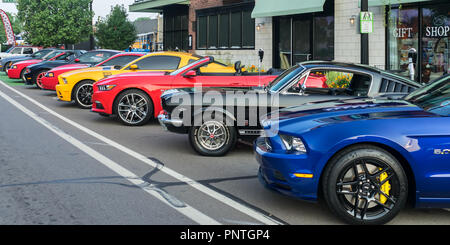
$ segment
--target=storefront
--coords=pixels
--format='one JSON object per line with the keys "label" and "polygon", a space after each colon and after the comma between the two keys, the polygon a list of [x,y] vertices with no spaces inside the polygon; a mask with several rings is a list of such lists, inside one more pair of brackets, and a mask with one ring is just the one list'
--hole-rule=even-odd
{"label": "storefront", "polygon": [[393,6],[389,13],[387,23],[388,23],[386,36],[387,42],[387,50],[386,59],[387,69],[406,77],[413,76],[415,80],[426,83],[450,72],[450,68],[449,64],[450,60],[450,3],[447,1],[430,1],[413,4],[408,4]]}
{"label": "storefront", "polygon": [[188,50],[188,39],[189,41],[188,23],[189,9],[190,1],[184,0],[136,0],[133,4],[129,6],[131,12],[163,13],[163,21],[164,25],[163,36],[164,50]]}
{"label": "storefront", "polygon": [[334,1],[328,0],[324,3],[320,3],[323,7],[322,11],[302,14],[274,17],[273,22],[273,35],[274,50],[273,65],[277,68],[286,69],[300,62],[311,60],[334,60]]}

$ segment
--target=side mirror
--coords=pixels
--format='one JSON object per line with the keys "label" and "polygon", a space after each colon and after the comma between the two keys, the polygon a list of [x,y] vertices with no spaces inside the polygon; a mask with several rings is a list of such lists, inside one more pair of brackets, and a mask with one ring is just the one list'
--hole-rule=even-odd
{"label": "side mirror", "polygon": [[131,65],[130,65],[129,69],[133,71],[140,69],[139,68],[137,64],[133,64]]}
{"label": "side mirror", "polygon": [[74,60],[75,63],[79,63],[80,62],[80,58],[79,60],[78,58]]}
{"label": "side mirror", "polygon": [[184,75],[185,78],[192,78],[197,76],[197,72],[194,70],[191,70],[187,71]]}

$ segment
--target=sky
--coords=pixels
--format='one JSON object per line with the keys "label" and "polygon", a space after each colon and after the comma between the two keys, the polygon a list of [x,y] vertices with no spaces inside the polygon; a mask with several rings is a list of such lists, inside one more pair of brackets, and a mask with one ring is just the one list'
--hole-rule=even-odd
{"label": "sky", "polygon": [[[134,0],[94,0],[93,3],[93,9],[95,13],[96,17],[95,18],[96,20],[99,16],[102,17],[106,17],[109,13],[110,11],[112,6],[119,4],[123,4],[126,8],[128,11],[128,6],[134,2]],[[17,10],[14,3],[4,3],[0,2],[0,9],[1,9],[7,12],[17,13]],[[157,16],[156,15],[151,13],[127,13],[129,14],[129,18],[132,22],[133,21],[140,17],[149,17],[153,18]]]}

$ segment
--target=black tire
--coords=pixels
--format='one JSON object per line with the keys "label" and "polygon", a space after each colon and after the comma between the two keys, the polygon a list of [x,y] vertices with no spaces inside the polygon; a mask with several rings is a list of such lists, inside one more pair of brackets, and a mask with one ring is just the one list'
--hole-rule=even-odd
{"label": "black tire", "polygon": [[[361,225],[374,225],[385,224],[394,218],[406,204],[408,192],[408,182],[407,177],[400,163],[392,154],[381,148],[371,145],[358,145],[349,148],[339,153],[333,158],[325,169],[323,174],[322,185],[325,201],[332,212],[347,223]],[[381,195],[381,187],[386,187],[386,183],[391,189],[383,192],[389,195]],[[387,183],[381,182],[382,175]],[[344,178],[350,178],[350,180],[344,180]]]}
{"label": "black tire", "polygon": [[[153,118],[154,110],[154,106],[152,101],[148,94],[140,90],[136,89],[130,89],[123,92],[119,95],[115,101],[113,110],[115,114],[122,123],[127,126],[142,126],[146,124]],[[131,105],[127,105],[128,102]]]}
{"label": "black tire", "polygon": [[77,84],[73,89],[72,94],[72,99],[77,105],[79,107],[82,109],[89,109],[92,107],[92,103],[93,85],[94,82],[89,80],[85,80],[78,83]]}
{"label": "black tire", "polygon": [[25,80],[24,74],[26,70],[26,68],[22,69],[22,70],[20,74],[20,78],[24,83],[26,79]]}
{"label": "black tire", "polygon": [[[235,127],[231,126],[226,126],[226,123],[223,122],[223,120],[213,120],[205,122],[200,126],[196,126],[190,127],[188,134],[191,147],[199,154],[203,156],[214,157],[224,156],[235,147],[237,140],[237,132]],[[218,126],[219,130],[224,136],[224,138],[218,139],[218,136],[214,136],[215,132],[210,133],[211,141],[216,139],[221,141],[218,145],[210,147],[206,146],[207,142],[202,142],[202,138],[208,139],[206,135],[200,135],[203,129],[211,123]]]}
{"label": "black tire", "polygon": [[7,74],[5,75],[8,75],[7,70],[12,64],[12,62],[7,62],[3,68],[2,67],[3,71]]}

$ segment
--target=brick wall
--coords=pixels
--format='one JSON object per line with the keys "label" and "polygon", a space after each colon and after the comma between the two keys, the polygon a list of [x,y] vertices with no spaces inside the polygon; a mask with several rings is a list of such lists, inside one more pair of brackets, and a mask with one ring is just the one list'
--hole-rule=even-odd
{"label": "brick wall", "polygon": [[[360,7],[359,9],[358,1],[354,0],[335,0],[335,60],[345,62],[360,63],[360,48],[359,19]],[[370,7],[368,10],[374,13],[374,32],[369,35],[369,62],[371,66],[375,66],[384,69],[385,67],[385,29],[383,13],[383,7]],[[353,15],[356,17],[355,24],[351,26],[350,19]]]}

